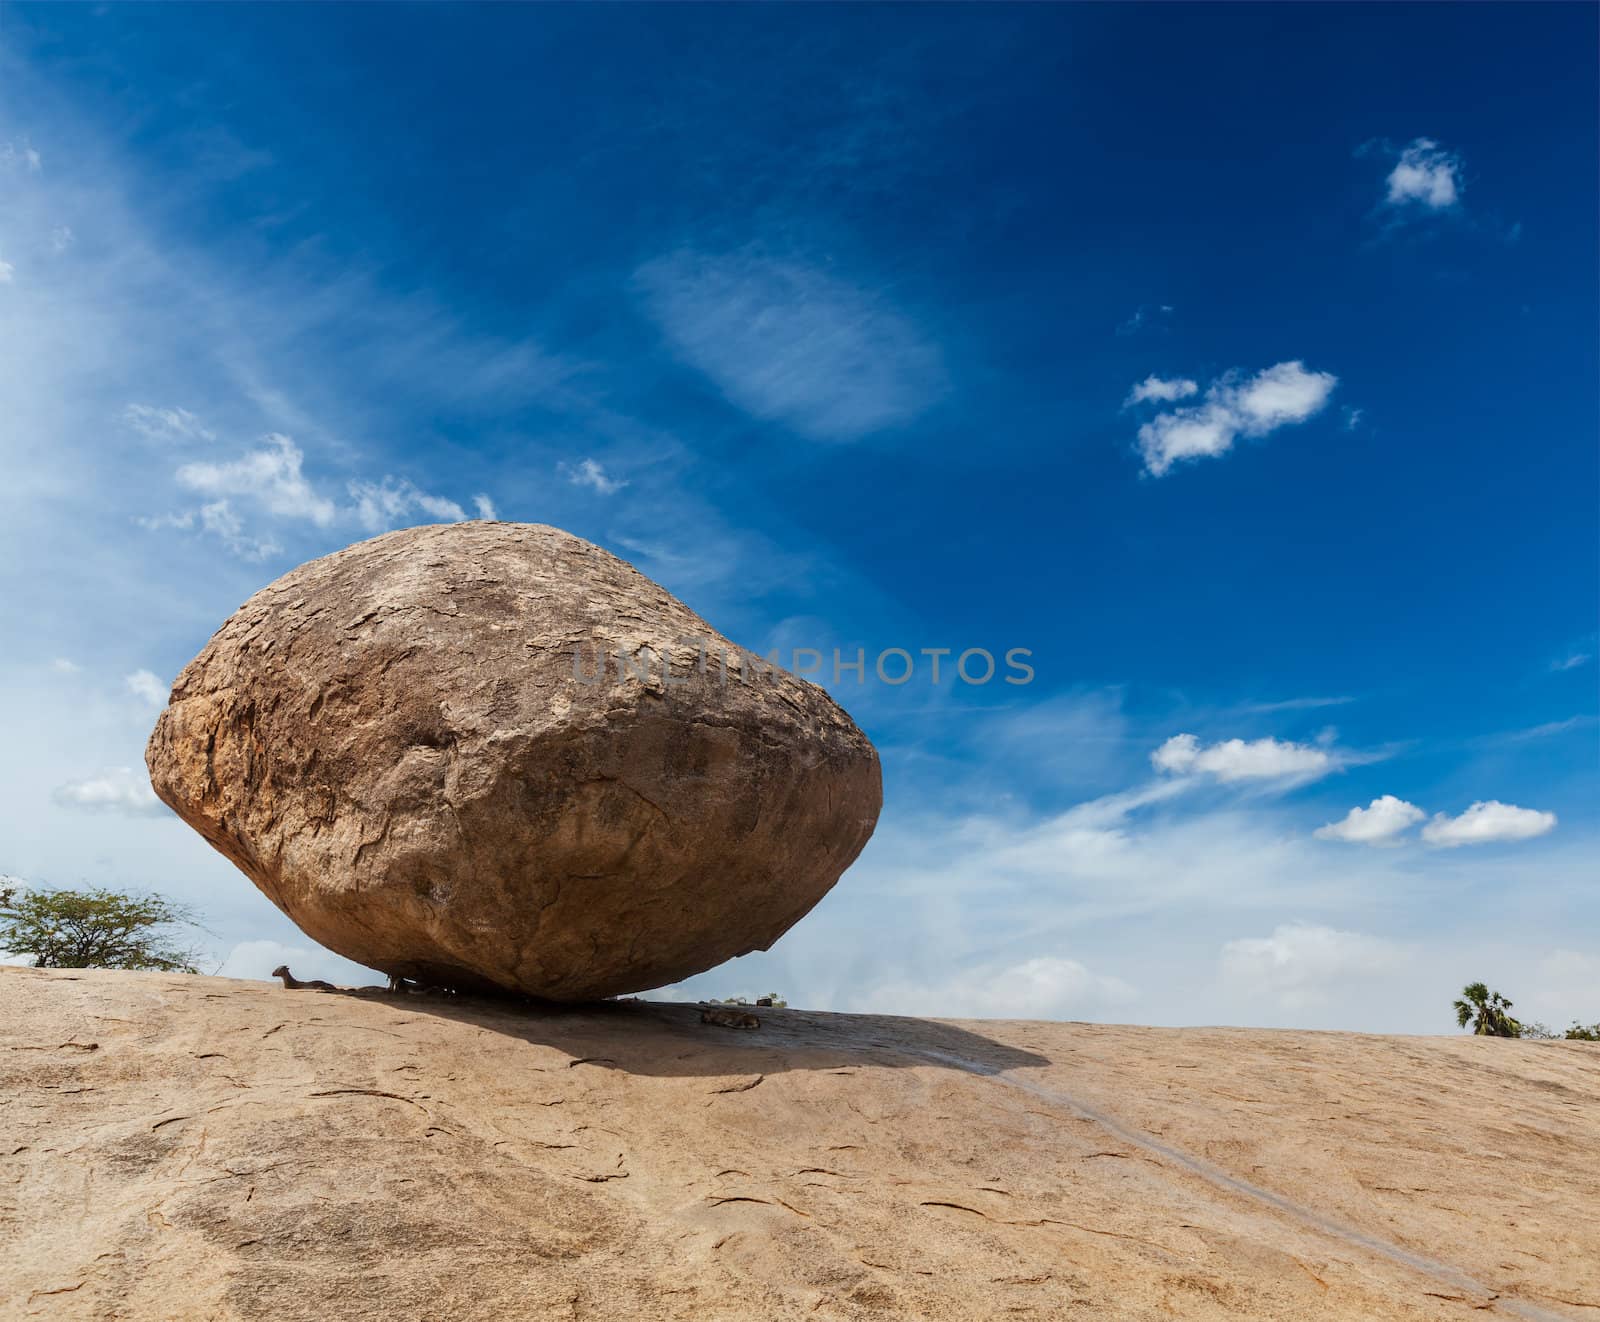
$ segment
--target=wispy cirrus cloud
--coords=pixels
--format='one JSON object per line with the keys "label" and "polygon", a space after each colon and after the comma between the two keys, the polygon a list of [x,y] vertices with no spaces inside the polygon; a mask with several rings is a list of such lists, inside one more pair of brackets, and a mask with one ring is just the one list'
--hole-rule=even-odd
{"label": "wispy cirrus cloud", "polygon": [[1593,714],[1582,714],[1489,735],[1468,741],[1470,746],[1494,748],[1498,746],[1515,745],[1559,736],[1591,727],[1600,722],[1600,717]]}
{"label": "wispy cirrus cloud", "polygon": [[247,533],[244,521],[227,498],[205,503],[198,508],[150,516],[136,516],[135,523],[149,531],[174,530],[188,531],[197,530],[216,538],[231,552],[245,560],[260,561],[281,553],[284,547],[271,536],[258,537]]}
{"label": "wispy cirrus cloud", "polygon": [[140,403],[129,403],[123,413],[123,419],[131,427],[149,439],[160,441],[215,441],[216,433],[203,425],[198,417],[188,409],[180,407],[158,407]]}
{"label": "wispy cirrus cloud", "polygon": [[1311,710],[1334,706],[1347,705],[1358,700],[1353,696],[1345,695],[1323,697],[1311,696],[1246,704],[1242,710],[1257,714],[1267,714],[1305,710]]}
{"label": "wispy cirrus cloud", "polygon": [[282,553],[283,546],[271,536],[256,536],[247,532],[244,522],[229,500],[224,499],[202,505],[194,514],[194,523],[184,521],[179,525],[184,527],[197,526],[206,533],[218,539],[233,553],[247,560],[262,560]]}
{"label": "wispy cirrus cloud", "polygon": [[626,480],[613,478],[607,474],[603,465],[591,458],[586,458],[576,463],[564,462],[558,463],[558,471],[573,485],[588,488],[601,495],[611,495],[628,485]]}
{"label": "wispy cirrus cloud", "polygon": [[[1322,411],[1339,381],[1332,373],[1308,370],[1299,359],[1280,363],[1249,376],[1234,370],[1213,381],[1200,403],[1160,413],[1139,428],[1138,441],[1145,471],[1155,477],[1165,476],[1177,463],[1227,454],[1239,437],[1261,438],[1285,426],[1302,423]],[[1124,406],[1150,401],[1169,402],[1194,394],[1195,383],[1187,380],[1167,381],[1152,377],[1134,387]]]}
{"label": "wispy cirrus cloud", "polygon": [[[567,368],[531,343],[477,334],[424,295],[395,289],[355,263],[340,270],[318,258],[315,244],[282,247],[241,276],[238,263],[166,229],[119,153],[88,125],[63,118],[54,131],[73,151],[54,150],[48,172],[33,171],[14,145],[6,186],[4,239],[30,255],[27,275],[0,311],[0,384],[22,453],[7,456],[16,503],[3,520],[18,537],[42,538],[58,561],[83,555],[66,530],[86,528],[80,509],[113,514],[106,527],[137,527],[216,543],[243,562],[326,548],[342,531],[379,530],[392,520],[464,518],[466,509],[494,510],[492,499],[437,492],[426,478],[427,447],[396,447],[390,436],[436,422],[528,400],[558,382]],[[147,538],[147,552],[119,555],[138,597],[158,593],[149,560],[172,566],[185,537]],[[106,444],[106,420],[172,452],[170,466],[150,463],[150,447]],[[178,169],[162,191],[204,193],[194,173]],[[52,97],[34,82],[32,114],[43,117]],[[27,104],[22,78],[0,100]],[[354,338],[366,346],[359,355],[339,349]],[[240,445],[228,438],[255,433],[264,438]]]}
{"label": "wispy cirrus cloud", "polygon": [[635,275],[645,305],[676,354],[711,380],[732,404],[763,420],[779,423],[815,441],[850,441],[909,422],[923,413],[945,391],[945,369],[939,348],[877,288],[854,283],[799,259],[773,257],[747,249],[715,255],[684,249],[644,264]]}

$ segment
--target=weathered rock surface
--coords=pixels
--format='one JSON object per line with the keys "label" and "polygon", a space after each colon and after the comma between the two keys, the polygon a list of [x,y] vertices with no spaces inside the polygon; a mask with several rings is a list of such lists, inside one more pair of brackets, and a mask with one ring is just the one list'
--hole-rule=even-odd
{"label": "weathered rock surface", "polygon": [[340,1322],[525,1318],[602,1320],[1127,1319],[1446,1322],[1597,1317],[1600,1255],[1600,1047],[1588,1043],[912,1019],[767,1010],[757,1033],[700,1026],[695,1007],[620,1003],[550,1014],[468,998],[288,992],[275,985],[172,975],[0,968],[0,1318]]}
{"label": "weathered rock surface", "polygon": [[[664,985],[775,941],[828,891],[870,837],[882,799],[879,764],[870,742],[823,690],[753,659],[629,564],[550,526],[467,523],[398,530],[301,566],[250,598],[179,677],[146,750],[154,790],[315,940],[364,965],[432,982],[575,1001]],[[619,677],[618,654],[636,668]]]}

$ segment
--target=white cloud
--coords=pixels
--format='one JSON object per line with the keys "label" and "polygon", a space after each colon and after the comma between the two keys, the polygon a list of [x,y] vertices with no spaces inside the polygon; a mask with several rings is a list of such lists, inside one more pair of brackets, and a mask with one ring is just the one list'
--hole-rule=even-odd
{"label": "white cloud", "polygon": [[1457,205],[1462,189],[1460,156],[1442,149],[1434,140],[1419,137],[1400,151],[1399,158],[1387,178],[1386,203],[1396,207],[1416,205],[1432,211],[1446,210]]}
{"label": "white cloud", "polygon": [[9,262],[0,258],[0,284],[10,284],[14,282],[15,266]]}
{"label": "white cloud", "polygon": [[[346,485],[353,504],[345,508],[317,490],[303,473],[303,453],[289,437],[274,432],[258,448],[231,462],[191,462],[177,469],[177,482],[188,490],[221,497],[194,512],[140,519],[142,526],[191,528],[197,523],[242,556],[259,559],[282,550],[274,540],[246,536],[244,522],[228,498],[238,496],[254,501],[269,516],[329,527],[341,518],[351,518],[366,530],[376,532],[392,527],[418,513],[439,521],[456,522],[469,517],[459,502],[421,490],[415,483],[387,475],[377,481],[353,480]],[[151,425],[168,426],[166,415],[167,411]],[[480,496],[480,514],[488,499]]]}
{"label": "white cloud", "polygon": [[1551,670],[1555,672],[1563,672],[1579,668],[1591,662],[1594,658],[1593,653],[1581,652],[1574,652],[1551,663]]}
{"label": "white cloud", "polygon": [[1296,922],[1277,926],[1270,937],[1235,939],[1224,944],[1220,959],[1223,978],[1252,996],[1270,996],[1289,1010],[1325,1004],[1350,980],[1402,969],[1409,955],[1405,947],[1379,938],[1321,925]]}
{"label": "white cloud", "polygon": [[407,480],[399,480],[386,476],[381,482],[357,481],[349,484],[349,491],[355,502],[355,514],[362,526],[370,531],[378,531],[394,526],[416,509],[441,521],[458,522],[467,518],[465,511],[454,501],[426,493]]}
{"label": "white cloud", "polygon": [[157,407],[140,403],[131,403],[124,409],[123,421],[148,438],[161,441],[216,440],[215,433],[202,425],[197,417],[187,409],[179,407]]}
{"label": "white cloud", "polygon": [[1141,426],[1138,435],[1146,472],[1162,477],[1178,460],[1212,457],[1225,453],[1231,448],[1239,429],[1234,418],[1224,410],[1212,404],[1161,415]]}
{"label": "white cloud", "polygon": [[25,138],[20,147],[14,142],[0,143],[0,167],[12,167],[23,164],[29,172],[38,173],[42,167],[42,156]]}
{"label": "white cloud", "polygon": [[166,706],[169,695],[169,686],[165,684],[152,672],[146,669],[140,669],[124,677],[124,684],[127,691],[147,704],[158,708]]}
{"label": "white cloud", "polygon": [[479,493],[474,496],[473,500],[476,516],[479,520],[494,521],[498,519],[497,511],[491,499],[487,494]]}
{"label": "white cloud", "polygon": [[[181,512],[150,516],[136,516],[134,520],[138,526],[153,531],[170,528],[175,529],[192,529],[196,524],[196,512],[191,510]],[[227,502],[218,502],[224,506]]]}
{"label": "white cloud", "polygon": [[1372,800],[1368,808],[1353,807],[1342,820],[1322,826],[1312,833],[1316,838],[1380,846],[1397,844],[1399,835],[1427,815],[1422,809],[1393,795],[1384,795]]}
{"label": "white cloud", "polygon": [[1194,769],[1200,750],[1199,737],[1188,733],[1181,733],[1168,739],[1150,755],[1151,764],[1159,771],[1175,774],[1184,774]]}
{"label": "white cloud", "polygon": [[[245,497],[271,518],[308,522],[321,529],[349,519],[373,533],[399,525],[418,513],[438,521],[457,522],[469,518],[464,508],[454,500],[424,491],[411,481],[387,475],[376,481],[357,479],[346,483],[352,504],[341,505],[317,489],[303,473],[304,452],[287,436],[276,433],[265,436],[263,446],[229,462],[187,462],[176,471],[177,483],[192,491],[221,497],[194,510],[136,519],[143,528],[200,529],[218,538],[234,552],[248,559],[263,559],[284,549],[274,538],[251,536],[231,497]],[[125,417],[147,434],[165,439],[177,436],[211,437],[186,410],[131,406]],[[486,495],[473,498],[479,517],[493,517],[493,506]]]}
{"label": "white cloud", "polygon": [[289,945],[269,940],[250,940],[233,945],[215,975],[230,978],[268,980],[272,978],[272,970],[281,965],[287,965],[294,975],[303,980],[321,979],[343,985],[375,985],[383,982],[382,975],[314,944]]}
{"label": "white cloud", "polygon": [[1223,782],[1257,779],[1312,779],[1339,768],[1340,761],[1325,748],[1266,738],[1250,741],[1236,738],[1204,746],[1194,734],[1183,733],[1170,738],[1151,753],[1151,763],[1159,771],[1171,774],[1208,774]]}
{"label": "white cloud", "polygon": [[[1146,472],[1161,477],[1178,461],[1222,455],[1231,449],[1238,436],[1261,437],[1281,427],[1304,422],[1324,408],[1338,381],[1331,373],[1309,371],[1299,359],[1276,364],[1247,378],[1235,370],[1212,382],[1202,403],[1158,415],[1139,429],[1139,442]],[[1186,381],[1174,383],[1151,378],[1133,388],[1127,403],[1177,397],[1148,390],[1153,384],[1164,389],[1194,384]]]}
{"label": "white cloud", "polygon": [[259,502],[265,510],[278,517],[307,520],[321,528],[332,524],[337,513],[334,502],[317,493],[302,473],[303,453],[288,436],[273,432],[264,438],[264,445],[237,460],[223,463],[201,462],[185,464],[177,470],[176,479],[183,487],[202,494],[220,496],[241,495]]}
{"label": "white cloud", "polygon": [[245,534],[243,523],[227,499],[223,499],[203,505],[198,512],[201,529],[221,539],[234,553],[248,559],[259,560],[281,552],[282,547],[271,538],[256,538]]}
{"label": "white cloud", "polygon": [[631,527],[646,529],[642,537],[614,531],[606,540],[607,547],[616,546],[645,573],[681,595],[698,597],[708,591],[722,591],[724,601],[749,600],[754,595],[813,582],[815,560],[805,554],[788,552],[758,533],[732,533],[713,522],[698,523],[694,506],[687,514],[650,507],[629,520]]}
{"label": "white cloud", "polygon": [[71,659],[63,657],[59,657],[52,660],[51,669],[57,673],[69,675],[81,673],[82,667]]}
{"label": "white cloud", "polygon": [[282,545],[269,538],[256,538],[245,534],[243,521],[226,498],[202,505],[199,509],[154,516],[140,516],[135,519],[139,526],[154,531],[168,529],[191,530],[197,527],[221,540],[230,550],[246,559],[259,560],[280,552]]}
{"label": "white cloud", "polygon": [[1166,319],[1171,317],[1174,310],[1173,305],[1159,304],[1153,308],[1149,305],[1142,305],[1129,317],[1117,327],[1117,334],[1124,336],[1137,334],[1148,325],[1153,325],[1158,329],[1165,329],[1167,324]]}
{"label": "white cloud", "polygon": [[1492,800],[1473,802],[1466,811],[1454,818],[1439,813],[1423,828],[1422,837],[1426,843],[1443,848],[1524,840],[1544,835],[1555,828],[1558,819],[1554,813],[1524,808]]}
{"label": "white cloud", "polygon": [[50,233],[50,242],[53,253],[60,254],[65,252],[77,241],[73,230],[68,226],[59,226],[52,229]]}
{"label": "white cloud", "polygon": [[67,782],[55,789],[53,796],[57,803],[74,809],[142,816],[163,816],[169,811],[155,795],[144,772],[121,766],[86,779]]}
{"label": "white cloud", "polygon": [[713,381],[731,403],[760,418],[783,424],[816,441],[849,441],[914,419],[945,391],[941,352],[878,291],[852,284],[809,264],[767,257],[748,251],[717,255],[680,251],[642,266],[636,275],[648,308],[678,355]]}
{"label": "white cloud", "polygon": [[1519,743],[1556,736],[1594,725],[1599,718],[1592,715],[1581,715],[1543,723],[1495,736],[1490,736],[1477,742],[1489,745],[1500,743]]}
{"label": "white cloud", "polygon": [[1199,387],[1195,381],[1187,379],[1163,379],[1152,374],[1132,388],[1124,403],[1125,408],[1145,401],[1173,402],[1197,394]]}
{"label": "white cloud", "polygon": [[1119,978],[1095,973],[1076,960],[1042,955],[1007,965],[989,965],[938,977],[928,982],[900,978],[879,983],[865,999],[878,1013],[967,1018],[1057,1019],[1094,1014],[1137,1000],[1135,988]]}
{"label": "white cloud", "polygon": [[1287,711],[1312,710],[1332,706],[1346,705],[1357,701],[1355,697],[1346,695],[1323,697],[1312,696],[1248,704],[1242,710],[1253,713],[1266,714]]}
{"label": "white cloud", "polygon": [[564,462],[558,464],[558,469],[573,485],[589,487],[601,495],[611,495],[627,485],[627,481],[609,478],[602,465],[589,457],[575,465]]}
{"label": "white cloud", "polygon": [[1241,430],[1247,435],[1262,435],[1281,426],[1303,422],[1322,409],[1338,380],[1327,372],[1309,372],[1301,361],[1296,360],[1278,364],[1244,380],[1225,378],[1214,385],[1208,395],[1242,420]]}

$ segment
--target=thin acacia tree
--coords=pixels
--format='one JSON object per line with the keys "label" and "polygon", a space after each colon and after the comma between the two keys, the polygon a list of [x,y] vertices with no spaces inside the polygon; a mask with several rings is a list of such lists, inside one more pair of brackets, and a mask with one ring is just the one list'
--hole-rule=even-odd
{"label": "thin acacia tree", "polygon": [[196,924],[192,909],[157,894],[134,895],[98,888],[82,892],[14,887],[0,889],[0,949],[29,959],[39,968],[107,968],[194,973],[202,950],[184,940],[182,930]]}

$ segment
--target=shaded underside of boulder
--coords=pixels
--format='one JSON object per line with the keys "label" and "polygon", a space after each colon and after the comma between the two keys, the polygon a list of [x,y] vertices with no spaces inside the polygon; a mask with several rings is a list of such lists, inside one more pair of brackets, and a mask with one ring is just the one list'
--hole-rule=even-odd
{"label": "shaded underside of boulder", "polygon": [[771,943],[818,902],[866,844],[881,804],[880,764],[868,739],[823,690],[753,658],[628,563],[551,526],[475,522],[395,531],[301,566],[250,598],[179,677],[146,751],[155,792],[241,870],[310,937],[351,959],[384,972],[448,986],[578,1000],[661,986]]}

